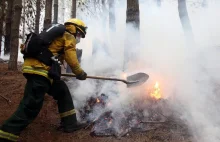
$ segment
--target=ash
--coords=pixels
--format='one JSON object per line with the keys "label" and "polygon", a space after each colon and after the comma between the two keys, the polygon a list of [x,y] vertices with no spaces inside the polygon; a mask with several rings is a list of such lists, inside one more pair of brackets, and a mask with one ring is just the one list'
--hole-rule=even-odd
{"label": "ash", "polygon": [[108,109],[107,107],[110,102],[107,95],[103,94],[97,97],[90,97],[87,101],[86,105],[80,111],[80,115],[81,119],[88,122],[86,129],[91,128],[91,132],[90,135],[94,137],[96,136],[101,137],[114,136],[118,138],[127,136],[131,133],[139,132],[138,133],[150,131],[155,130],[160,128],[167,129],[169,131],[183,131],[186,133],[189,131],[185,124],[182,120],[178,119],[177,114],[173,111],[169,105],[169,100],[161,99],[148,98],[144,100],[134,100],[135,102],[132,106],[132,111],[113,111]]}

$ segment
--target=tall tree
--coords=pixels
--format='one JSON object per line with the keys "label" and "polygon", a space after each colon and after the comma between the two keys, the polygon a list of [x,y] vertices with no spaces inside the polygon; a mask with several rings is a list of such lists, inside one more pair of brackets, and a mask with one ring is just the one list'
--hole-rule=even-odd
{"label": "tall tree", "polygon": [[15,0],[7,0],[7,6],[6,21],[6,27],[5,31],[6,29],[5,38],[5,42],[4,46],[5,44],[4,50],[4,54],[6,55],[10,53],[10,47],[11,31],[11,27],[12,13],[12,9],[13,1]]}
{"label": "tall tree", "polygon": [[4,34],[3,31],[3,27],[5,20],[5,0],[2,0],[0,3],[0,56],[1,54],[2,48],[1,50],[2,44],[2,39]]}
{"label": "tall tree", "polygon": [[26,13],[25,15],[26,11],[26,0],[23,0],[23,10],[21,18],[22,20],[22,25],[23,23],[22,28],[23,26],[22,33],[22,41],[24,44],[25,40],[26,36],[25,37],[26,25]]}
{"label": "tall tree", "polygon": [[192,28],[188,14],[186,3],[186,0],[178,0],[178,8],[180,20],[184,31],[186,42],[186,43],[191,45],[194,44],[194,38],[192,30]]}
{"label": "tall tree", "polygon": [[[72,4],[71,13],[71,18],[76,18],[76,4],[77,6],[76,0],[72,0]],[[77,53],[78,61],[81,62],[82,50],[77,50]],[[71,73],[72,71],[69,65],[67,65],[66,71],[67,73]]]}
{"label": "tall tree", "polygon": [[106,28],[106,26],[107,22],[106,24],[107,19],[106,10],[107,12],[106,1],[107,0],[101,0],[102,10],[102,20],[104,21],[102,21],[104,29]]}
{"label": "tall tree", "polygon": [[36,7],[36,0],[35,1],[25,0],[25,16],[24,14],[25,18],[25,22],[27,26],[27,29],[30,33],[30,31],[34,31],[35,27],[35,17],[34,13],[36,12],[35,8],[36,9],[35,5]]}
{"label": "tall tree", "polygon": [[71,12],[71,16],[72,18],[76,18],[76,0],[72,0],[72,5]]}
{"label": "tall tree", "polygon": [[44,29],[48,28],[51,24],[52,14],[52,0],[46,0],[45,12],[44,25]]}
{"label": "tall tree", "polygon": [[21,24],[23,28],[22,31],[22,42],[25,42],[26,36],[27,33],[35,31],[35,29],[37,30],[36,26],[37,22],[36,19],[38,19],[38,0],[32,0],[34,1],[26,0],[22,0],[23,5],[21,19],[22,24],[21,22]]}
{"label": "tall tree", "polygon": [[202,7],[207,7],[208,5],[208,4],[207,0],[203,0],[202,3]]}
{"label": "tall tree", "polygon": [[109,28],[114,31],[116,30],[115,15],[115,0],[108,0],[109,6]]}
{"label": "tall tree", "polygon": [[39,33],[39,29],[40,19],[41,5],[41,0],[36,0],[36,9],[35,22],[35,33]]}
{"label": "tall tree", "polygon": [[19,37],[19,30],[21,17],[22,7],[22,0],[15,0],[13,3],[13,16],[14,18],[12,20],[11,37],[11,44],[10,57],[8,67],[9,70],[17,70],[17,63],[18,53]]}
{"label": "tall tree", "polygon": [[58,0],[54,0],[54,16],[53,23],[56,24],[58,23]]}
{"label": "tall tree", "polygon": [[161,5],[161,0],[156,0],[157,2],[157,6],[160,7]]}
{"label": "tall tree", "polygon": [[[66,1],[62,1],[62,15],[65,15],[66,3]],[[63,16],[62,19],[63,22],[65,22],[65,18],[64,17],[66,16]]]}
{"label": "tall tree", "polygon": [[130,61],[134,61],[138,59],[139,47],[140,42],[139,29],[140,24],[139,7],[139,0],[127,0],[127,7],[126,16],[127,32],[130,32],[130,28],[132,27],[136,30],[133,31],[136,33],[128,33],[126,37],[125,43],[124,58],[123,70],[126,70],[128,65]]}
{"label": "tall tree", "polygon": [[134,26],[135,28],[139,29],[140,21],[140,19],[139,12],[140,14],[139,9],[139,0],[127,0],[127,4],[126,19],[126,24],[130,24]]}

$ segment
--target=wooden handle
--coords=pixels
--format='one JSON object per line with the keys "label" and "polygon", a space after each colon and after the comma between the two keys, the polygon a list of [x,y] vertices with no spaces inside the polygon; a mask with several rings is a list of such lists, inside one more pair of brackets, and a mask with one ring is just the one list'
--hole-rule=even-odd
{"label": "wooden handle", "polygon": [[[120,81],[121,81],[125,83],[128,82],[126,80],[115,78],[106,77],[98,76],[87,76],[87,78],[97,79],[106,80]],[[61,76],[73,77],[77,77],[76,76],[75,74],[71,74],[65,73],[67,74],[61,74]]]}

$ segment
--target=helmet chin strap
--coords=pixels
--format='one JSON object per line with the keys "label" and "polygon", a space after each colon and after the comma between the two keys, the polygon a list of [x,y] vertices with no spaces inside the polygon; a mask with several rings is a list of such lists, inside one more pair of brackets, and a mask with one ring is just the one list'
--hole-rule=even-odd
{"label": "helmet chin strap", "polygon": [[82,38],[77,36],[78,30],[76,27],[76,33],[71,33],[70,31],[66,30],[68,32],[74,36],[76,40],[76,44],[78,44],[80,41],[81,39]]}

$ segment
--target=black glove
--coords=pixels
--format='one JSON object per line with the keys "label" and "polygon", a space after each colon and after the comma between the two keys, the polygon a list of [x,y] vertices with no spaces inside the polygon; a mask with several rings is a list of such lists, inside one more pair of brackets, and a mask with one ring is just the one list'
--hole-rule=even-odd
{"label": "black glove", "polygon": [[50,70],[48,72],[48,76],[53,79],[56,80],[60,80],[61,74],[61,68],[59,63],[57,62],[59,61],[52,61],[52,64]]}
{"label": "black glove", "polygon": [[87,75],[83,70],[83,72],[75,77],[79,80],[86,80],[87,76]]}

